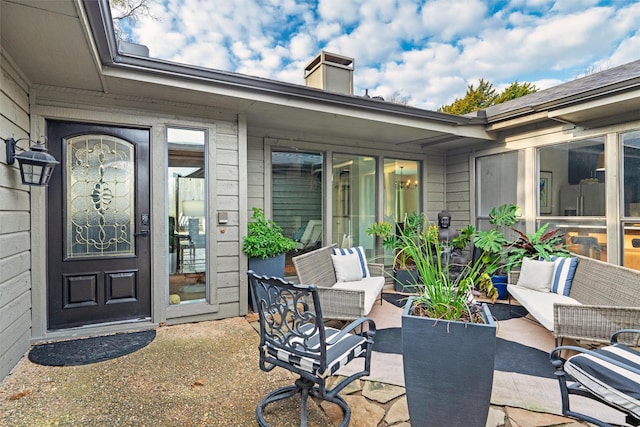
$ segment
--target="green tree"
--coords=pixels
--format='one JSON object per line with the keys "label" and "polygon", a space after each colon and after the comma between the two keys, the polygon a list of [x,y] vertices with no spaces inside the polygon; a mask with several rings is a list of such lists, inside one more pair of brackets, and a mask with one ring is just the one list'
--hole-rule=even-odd
{"label": "green tree", "polygon": [[535,86],[529,83],[520,83],[516,81],[499,93],[495,89],[491,83],[481,78],[476,88],[473,84],[468,86],[465,96],[457,99],[451,104],[440,107],[438,111],[451,114],[462,115],[476,111],[513,99],[535,92],[538,90]]}
{"label": "green tree", "polygon": [[492,105],[497,97],[496,91],[491,83],[481,78],[477,87],[472,84],[468,85],[468,86],[465,96],[457,99],[451,104],[440,107],[438,110],[439,111],[451,114],[462,115],[485,108]]}
{"label": "green tree", "polygon": [[493,105],[508,101],[532,93],[539,91],[533,84],[526,82],[521,84],[515,81],[501,92],[499,96],[496,99]]}

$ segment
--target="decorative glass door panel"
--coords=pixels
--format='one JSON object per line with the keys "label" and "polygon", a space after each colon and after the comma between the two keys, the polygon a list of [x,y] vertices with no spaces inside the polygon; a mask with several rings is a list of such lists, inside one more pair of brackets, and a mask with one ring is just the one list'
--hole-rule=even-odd
{"label": "decorative glass door panel", "polygon": [[66,178],[66,235],[66,258],[102,256],[129,256],[135,254],[134,221],[134,196],[135,192],[134,161],[134,145],[124,140],[107,135],[86,135],[67,140]]}

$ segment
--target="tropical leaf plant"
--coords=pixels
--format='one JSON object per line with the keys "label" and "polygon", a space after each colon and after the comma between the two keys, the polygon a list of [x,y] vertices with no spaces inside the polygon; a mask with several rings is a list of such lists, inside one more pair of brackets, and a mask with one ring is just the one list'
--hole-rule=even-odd
{"label": "tropical leaf plant", "polygon": [[541,258],[548,261],[554,256],[569,256],[569,252],[566,248],[564,241],[564,234],[558,229],[547,230],[550,224],[545,222],[535,233],[530,234],[514,229],[512,230],[519,236],[506,248],[507,260],[507,264],[514,268],[520,266],[524,257],[533,258]]}

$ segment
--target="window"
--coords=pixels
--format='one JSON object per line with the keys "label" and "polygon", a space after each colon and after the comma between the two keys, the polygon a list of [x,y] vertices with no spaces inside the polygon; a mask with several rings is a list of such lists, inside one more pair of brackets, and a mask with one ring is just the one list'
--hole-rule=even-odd
{"label": "window", "polygon": [[539,212],[541,216],[605,216],[605,198],[604,141],[603,137],[586,140],[555,145],[538,149],[540,186],[539,195]]}
{"label": "window", "polygon": [[167,128],[168,157],[168,193],[169,231],[168,257],[169,273],[169,304],[182,304],[197,301],[205,301],[207,294],[207,253],[206,249],[207,235],[207,212],[205,150],[206,131],[172,128]]}
{"label": "window", "polygon": [[[390,159],[384,159],[384,220],[392,224],[399,224],[403,223],[406,215],[421,212],[420,205],[420,189],[421,163],[417,161]],[[390,266],[393,264],[394,252],[389,250],[384,250],[384,264]]]}
{"label": "window", "polygon": [[487,218],[492,208],[507,203],[517,204],[518,197],[517,193],[519,172],[518,163],[518,151],[510,152],[476,158],[477,207],[477,216],[480,218]]}
{"label": "window", "polygon": [[621,199],[622,207],[621,211],[622,215],[625,219],[623,222],[623,265],[630,268],[640,270],[640,130],[621,134],[622,150],[622,170],[620,175],[622,180],[622,190]]}
{"label": "window", "polygon": [[607,260],[607,237],[605,217],[605,178],[604,157],[604,137],[565,143],[544,147],[538,149],[539,168],[538,207],[541,223],[545,216],[556,217],[551,222],[551,228],[559,228],[565,233],[567,248],[572,252],[602,260]]}
{"label": "window", "polygon": [[284,152],[272,152],[272,217],[275,223],[282,227],[284,235],[297,241],[297,248],[285,256],[285,276],[295,276],[295,270],[291,261],[291,257],[317,248],[322,247],[323,227],[323,201],[322,178],[323,156],[318,153]]}
{"label": "window", "polygon": [[333,154],[332,196],[333,216],[333,232],[332,241],[340,246],[362,245],[365,249],[368,258],[373,257],[374,245],[374,236],[367,236],[366,229],[375,221],[376,213],[376,159],[372,157],[340,154]]}

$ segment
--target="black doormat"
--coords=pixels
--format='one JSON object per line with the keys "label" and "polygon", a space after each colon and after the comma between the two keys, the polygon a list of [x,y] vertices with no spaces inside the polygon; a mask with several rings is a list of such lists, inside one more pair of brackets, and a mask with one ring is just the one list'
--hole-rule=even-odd
{"label": "black doormat", "polygon": [[29,353],[28,357],[31,362],[42,365],[53,366],[71,366],[84,365],[108,360],[129,354],[143,348],[154,340],[156,333],[155,329],[139,332],[118,334],[42,344],[34,346]]}

